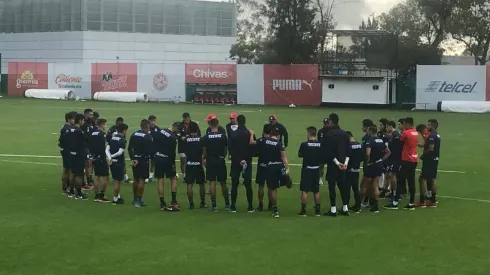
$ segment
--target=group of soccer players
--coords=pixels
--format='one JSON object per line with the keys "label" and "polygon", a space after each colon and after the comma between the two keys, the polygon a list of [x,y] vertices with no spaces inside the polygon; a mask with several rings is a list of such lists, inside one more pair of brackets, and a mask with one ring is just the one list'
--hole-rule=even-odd
{"label": "group of soccer players", "polygon": [[[211,211],[217,212],[217,183],[221,186],[226,209],[236,213],[238,186],[242,176],[248,204],[247,212],[263,211],[266,185],[268,197],[268,209],[274,217],[279,217],[277,191],[282,185],[291,188],[292,183],[289,174],[289,163],[285,149],[288,144],[288,132],[274,114],[269,117],[269,123],[264,125],[259,137],[246,127],[246,117],[233,112],[229,116],[230,122],[223,129],[216,115],[210,114],[205,118],[209,126],[202,135],[198,123],[191,120],[189,113],[184,113],[181,121],[173,123],[169,128],[161,128],[156,125],[157,117],[152,115],[141,121],[139,130],[133,133],[127,142],[128,125],[124,124],[123,118],[119,117],[106,134],[107,122],[90,109],[86,109],[83,114],[72,112],[65,114],[65,124],[61,130],[59,144],[63,160],[62,191],[71,198],[89,200],[83,189],[94,189],[96,202],[111,202],[116,205],[125,204],[120,195],[121,182],[130,180],[126,173],[125,156],[127,151],[133,172],[133,206],[138,207],[146,206],[143,200],[145,184],[149,180],[157,180],[161,211],[181,211],[177,199],[176,151],[180,157],[180,169],[184,177],[190,210],[195,208],[193,190],[195,184],[199,185],[200,208],[207,208],[205,183],[209,181],[209,193],[211,200]],[[369,119],[362,121],[362,127],[365,134],[361,143],[356,142],[351,132],[343,131],[339,126],[339,115],[332,114],[324,120],[322,128],[318,130],[312,126],[306,128],[307,140],[300,145],[298,156],[303,159],[300,184],[301,198],[300,216],[307,216],[308,193],[313,193],[315,204],[314,216],[320,216],[320,187],[325,166],[331,206],[325,216],[349,215],[349,211],[359,213],[363,207],[370,207],[371,212],[379,212],[379,197],[389,197],[390,202],[385,209],[398,209],[398,201],[406,192],[406,181],[410,195],[410,201],[404,208],[411,210],[417,207],[436,206],[436,180],[440,143],[440,137],[437,132],[438,124],[437,120],[429,120],[428,125],[419,125],[418,132],[413,128],[413,118],[406,118],[398,120],[398,132],[395,122],[381,119],[378,127]],[[423,162],[420,178],[420,201],[415,204],[415,171],[418,160],[417,147],[423,147],[424,151],[420,158]],[[252,162],[253,157],[258,157],[255,180],[258,186],[258,207],[253,207]],[[166,203],[164,195],[164,179],[170,179],[172,199],[170,204]],[[109,170],[113,180],[113,200],[106,198],[105,193],[109,179]],[[231,161],[230,171],[231,185],[230,193],[226,184],[228,177],[226,162],[227,156]],[[340,191],[343,208],[337,212],[336,203],[336,186]],[[354,195],[354,205],[349,207],[351,191]],[[361,162],[363,166],[363,177],[359,186]],[[424,144],[419,144],[419,132],[424,137]]]}

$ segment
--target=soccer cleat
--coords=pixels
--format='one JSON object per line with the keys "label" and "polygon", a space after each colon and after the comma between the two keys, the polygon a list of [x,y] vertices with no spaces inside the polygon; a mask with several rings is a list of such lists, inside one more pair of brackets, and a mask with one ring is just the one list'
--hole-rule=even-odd
{"label": "soccer cleat", "polygon": [[435,202],[428,202],[427,204],[426,202],[426,207],[433,208],[437,208],[437,203]]}
{"label": "soccer cleat", "polygon": [[426,207],[426,203],[424,202],[418,202],[413,206],[416,208],[424,208]]}
{"label": "soccer cleat", "polygon": [[361,207],[357,206],[351,206],[353,207],[349,207],[349,210],[355,213],[360,213],[361,211]]}
{"label": "soccer cleat", "polygon": [[218,211],[217,207],[213,207],[209,210],[212,212],[218,212]]}
{"label": "soccer cleat", "polygon": [[298,212],[298,216],[305,217],[307,217],[307,214],[305,209],[301,209],[299,213]]}
{"label": "soccer cleat", "polygon": [[350,215],[349,211],[346,211],[343,210],[339,211],[339,214],[342,216],[350,216]]}
{"label": "soccer cleat", "polygon": [[247,210],[248,213],[254,213],[255,211],[256,210],[252,207],[248,207]]}
{"label": "soccer cleat", "polygon": [[231,213],[236,213],[237,211],[236,206],[235,205],[231,205],[230,210]]}
{"label": "soccer cleat", "polygon": [[411,203],[407,204],[404,208],[406,210],[415,210],[414,204],[409,204]]}
{"label": "soccer cleat", "polygon": [[389,204],[384,206],[385,209],[390,210],[398,210],[398,205],[396,205],[392,203]]}
{"label": "soccer cleat", "polygon": [[314,214],[314,216],[318,217],[322,216],[321,212],[318,210],[316,210]]}
{"label": "soccer cleat", "polygon": [[226,205],[225,206],[225,210],[228,211],[230,210],[230,205],[228,204]]}
{"label": "soccer cleat", "polygon": [[99,197],[97,201],[103,203],[107,203],[112,202],[110,200],[105,197]]}
{"label": "soccer cleat", "polygon": [[208,208],[207,204],[205,202],[201,202],[200,204],[200,208]]}
{"label": "soccer cleat", "polygon": [[168,208],[166,204],[162,203],[160,205],[160,210],[163,211],[167,210],[167,208]]}
{"label": "soccer cleat", "polygon": [[259,204],[259,205],[256,209],[257,212],[262,212],[263,210],[263,204]]}
{"label": "soccer cleat", "polygon": [[361,206],[363,208],[369,208],[372,206],[368,203],[366,204],[362,203]]}
{"label": "soccer cleat", "polygon": [[328,212],[323,214],[324,216],[337,217],[337,213],[336,212],[334,213],[330,211]]}
{"label": "soccer cleat", "polygon": [[180,211],[180,207],[178,203],[174,202],[176,203],[172,203],[168,208],[167,206],[166,211],[172,212],[176,212]]}
{"label": "soccer cleat", "polygon": [[75,193],[71,192],[69,193],[68,194],[68,198],[75,198],[76,194],[75,196]]}
{"label": "soccer cleat", "polygon": [[122,198],[118,198],[118,200],[117,201],[113,201],[112,204],[115,205],[120,205],[124,204],[124,199]]}
{"label": "soccer cleat", "polygon": [[92,190],[93,186],[87,185],[89,184],[87,184],[83,186],[82,189],[83,190],[85,191]]}
{"label": "soccer cleat", "polygon": [[89,196],[83,193],[79,194],[78,193],[75,197],[76,200],[89,200]]}
{"label": "soccer cleat", "polygon": [[274,218],[279,218],[280,216],[279,217],[279,212],[274,212],[273,215]]}
{"label": "soccer cleat", "polygon": [[379,213],[380,211],[378,206],[374,206],[372,207],[371,207],[369,211],[372,213]]}

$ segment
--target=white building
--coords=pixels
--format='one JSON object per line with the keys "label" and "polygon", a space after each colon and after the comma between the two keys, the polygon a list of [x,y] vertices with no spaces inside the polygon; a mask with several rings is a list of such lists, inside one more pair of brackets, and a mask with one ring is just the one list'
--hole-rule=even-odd
{"label": "white building", "polygon": [[236,5],[233,3],[186,0],[0,0],[0,51],[2,55],[1,72],[7,73],[7,62],[12,61],[32,61],[64,63],[83,62],[184,63],[217,62],[233,62],[228,59],[231,45],[236,43]]}

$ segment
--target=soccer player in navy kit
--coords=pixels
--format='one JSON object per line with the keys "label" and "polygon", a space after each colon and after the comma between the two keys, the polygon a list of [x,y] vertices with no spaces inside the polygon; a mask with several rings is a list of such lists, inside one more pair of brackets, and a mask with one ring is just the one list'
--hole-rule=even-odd
{"label": "soccer player in navy kit", "polygon": [[[264,196],[264,192],[267,175],[267,158],[266,153],[262,144],[262,139],[266,138],[270,138],[271,127],[270,126],[264,127],[262,137],[257,140],[256,145],[256,150],[258,158],[257,162],[256,183],[258,186],[258,199],[259,203],[256,211],[262,212],[264,207],[263,202]],[[272,205],[269,199],[268,210],[272,212]],[[270,198],[270,191],[268,188],[268,198]]]}
{"label": "soccer player in navy kit", "polygon": [[[366,143],[370,138],[369,134],[367,132],[369,127],[374,126],[374,124],[372,120],[368,119],[364,119],[362,122],[362,130],[365,134],[362,138],[362,146],[364,151],[366,147],[365,146]],[[363,207],[367,208],[370,204],[368,195],[363,199],[362,206]],[[366,167],[366,166],[364,163],[363,166],[364,170]]]}
{"label": "soccer player in navy kit", "polygon": [[387,160],[386,160],[384,164],[385,168],[385,189],[380,193],[380,197],[386,197],[386,193],[388,192],[388,187],[390,187],[390,203],[384,207],[387,209],[397,209],[397,207],[392,207],[394,198],[397,191],[398,184],[397,181],[397,176],[401,163],[401,153],[403,144],[400,139],[401,135],[396,129],[396,123],[393,121],[389,121],[387,124],[387,138],[388,148],[390,149],[391,153]]}
{"label": "soccer player in navy kit", "polygon": [[219,121],[215,118],[214,118],[209,121],[210,131],[201,139],[204,163],[206,167],[206,179],[210,184],[210,192],[212,203],[211,211],[215,212],[217,211],[216,196],[216,183],[219,182],[222,189],[222,194],[225,200],[225,207],[228,211],[230,207],[229,202],[228,188],[226,184],[227,175],[227,171],[225,159],[227,152],[227,138],[225,133],[220,131]]}
{"label": "soccer player in navy kit", "polygon": [[93,113],[93,109],[85,109],[84,112],[85,119],[84,123],[81,127],[84,134],[85,140],[85,146],[86,150],[85,155],[85,170],[86,182],[87,184],[83,186],[83,189],[89,190],[93,188],[94,183],[92,175],[93,169],[91,158],[88,150],[89,146],[89,139],[92,131],[95,127],[95,122]]}
{"label": "soccer player in navy kit", "polygon": [[150,125],[150,121],[143,119],[140,124],[140,130],[139,130],[132,134],[129,140],[128,149],[129,156],[131,160],[131,164],[133,172],[134,181],[133,185],[134,205],[136,207],[146,206],[142,199],[144,191],[145,182],[149,177],[149,160],[153,152],[153,144],[151,136],[148,134]]}
{"label": "soccer player in navy kit", "polygon": [[315,208],[314,216],[321,216],[320,207],[320,195],[319,191],[320,167],[322,165],[324,157],[321,148],[321,144],[317,138],[317,130],[314,126],[307,127],[307,141],[302,143],[301,144],[298,153],[298,157],[303,159],[302,164],[300,188],[301,194],[301,209],[298,215],[307,217],[306,207],[308,200],[308,193],[310,192],[314,194]]}
{"label": "soccer player in navy kit", "polygon": [[70,171],[72,175],[72,179],[70,180],[71,190],[75,189],[75,193],[71,192],[68,196],[72,198],[84,200],[88,200],[89,198],[86,194],[82,193],[82,189],[84,173],[86,153],[86,143],[83,131],[82,132],[81,128],[84,124],[85,118],[83,114],[77,114],[74,121],[74,125],[66,135],[66,147],[63,148],[69,151],[70,166]]}
{"label": "soccer player in navy kit", "polygon": [[89,149],[95,176],[95,183],[94,188],[95,196],[94,200],[97,202],[111,202],[105,196],[105,192],[108,182],[109,171],[109,167],[107,161],[105,152],[106,146],[105,141],[106,139],[104,130],[106,129],[107,125],[107,120],[103,119],[98,119],[96,123],[97,127],[93,129],[91,134],[89,138]]}
{"label": "soccer player in navy kit", "polygon": [[75,112],[70,112],[65,114],[65,123],[60,131],[60,135],[58,141],[58,145],[60,149],[60,153],[62,157],[62,162],[63,166],[61,179],[62,183],[62,193],[66,195],[70,193],[69,187],[70,177],[70,161],[69,154],[68,150],[65,150],[66,142],[66,137],[70,130],[73,126],[75,117],[77,113]]}
{"label": "soccer player in navy kit", "polygon": [[185,151],[186,151],[185,146],[186,142],[185,141],[186,137],[190,134],[190,126],[192,125],[198,129],[197,134],[199,136],[201,136],[201,132],[197,123],[191,120],[190,115],[188,112],[184,113],[183,112],[182,119],[183,117],[181,130],[179,134],[178,151],[178,152],[180,156],[180,165],[181,171],[185,177],[186,158]]}
{"label": "soccer player in navy kit", "polygon": [[[419,205],[422,207],[437,207],[437,203],[436,196],[437,189],[436,182],[438,166],[440,154],[440,146],[441,138],[438,132],[438,121],[434,119],[428,120],[428,130],[430,133],[425,141],[423,154],[419,157],[423,162],[420,177],[420,200]],[[427,187],[430,181],[431,192],[430,201],[428,202],[425,201],[425,195]]]}
{"label": "soccer player in navy kit", "polygon": [[188,130],[190,134],[185,138],[184,152],[186,156],[185,171],[186,171],[184,181],[187,185],[187,194],[190,206],[190,210],[195,208],[193,198],[193,185],[198,184],[200,188],[200,208],[207,208],[205,201],[206,192],[204,182],[205,184],[205,177],[204,170],[202,164],[202,147],[201,138],[199,134],[199,128],[197,124],[191,123]]}
{"label": "soccer player in navy kit", "polygon": [[[258,145],[263,147],[263,151],[267,162],[267,176],[266,181],[270,196],[269,199],[272,205],[272,214],[274,218],[279,218],[279,213],[277,203],[277,189],[286,184],[286,177],[289,173],[289,164],[285,150],[285,146],[280,141],[280,137],[281,133],[273,126],[271,128],[270,138],[264,138],[259,141],[262,144]],[[250,144],[256,144],[256,139],[255,141],[253,131],[250,131]]]}
{"label": "soccer player in navy kit", "polygon": [[371,138],[365,143],[365,158],[364,162],[365,166],[364,177],[361,186],[360,193],[364,198],[368,193],[371,197],[371,207],[370,211],[374,213],[379,213],[379,204],[378,206],[379,195],[378,182],[384,170],[383,163],[391,153],[382,138],[377,137],[377,127],[373,126],[369,127],[367,132]]}
{"label": "soccer player in navy kit", "polygon": [[105,151],[106,153],[107,161],[110,166],[111,173],[113,181],[113,204],[116,205],[120,204],[124,204],[124,199],[120,195],[120,183],[124,180],[125,170],[125,157],[126,137],[128,129],[128,125],[121,123],[117,125],[116,133],[114,133],[109,141]]}
{"label": "soccer player in navy kit", "polygon": [[[159,131],[153,132],[153,146],[155,150],[155,176],[158,182],[158,191],[160,199],[160,209],[164,211],[180,211],[180,206],[178,205],[176,197],[177,193],[177,183],[175,159],[176,159],[176,147],[178,138],[176,134],[180,131],[180,122],[176,122],[168,129],[159,129]],[[171,180],[171,188],[172,200],[169,206],[166,203],[164,197],[164,179],[165,177]]]}
{"label": "soccer player in navy kit", "polygon": [[364,158],[364,153],[363,148],[361,143],[357,142],[354,138],[352,132],[346,131],[347,136],[349,137],[351,150],[348,155],[349,159],[346,174],[346,179],[347,185],[351,187],[354,196],[355,204],[349,209],[353,212],[357,213],[361,212],[361,203],[359,185],[359,181],[360,165]]}

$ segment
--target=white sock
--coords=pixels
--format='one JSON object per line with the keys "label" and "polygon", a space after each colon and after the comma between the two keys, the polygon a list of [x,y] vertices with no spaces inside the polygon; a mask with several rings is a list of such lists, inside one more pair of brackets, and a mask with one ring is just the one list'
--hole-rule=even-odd
{"label": "white sock", "polygon": [[154,174],[155,173],[151,172],[150,171],[149,178],[154,178]]}
{"label": "white sock", "polygon": [[117,198],[120,199],[121,197],[121,195],[119,193]]}
{"label": "white sock", "polygon": [[336,213],[337,211],[336,207],[334,206],[332,206],[331,209],[331,213]]}
{"label": "white sock", "polygon": [[124,180],[128,180],[129,178],[127,174],[124,175]]}
{"label": "white sock", "polygon": [[118,197],[114,197],[113,200],[114,202],[118,201]]}
{"label": "white sock", "polygon": [[343,211],[346,212],[349,210],[347,205],[343,205]]}

